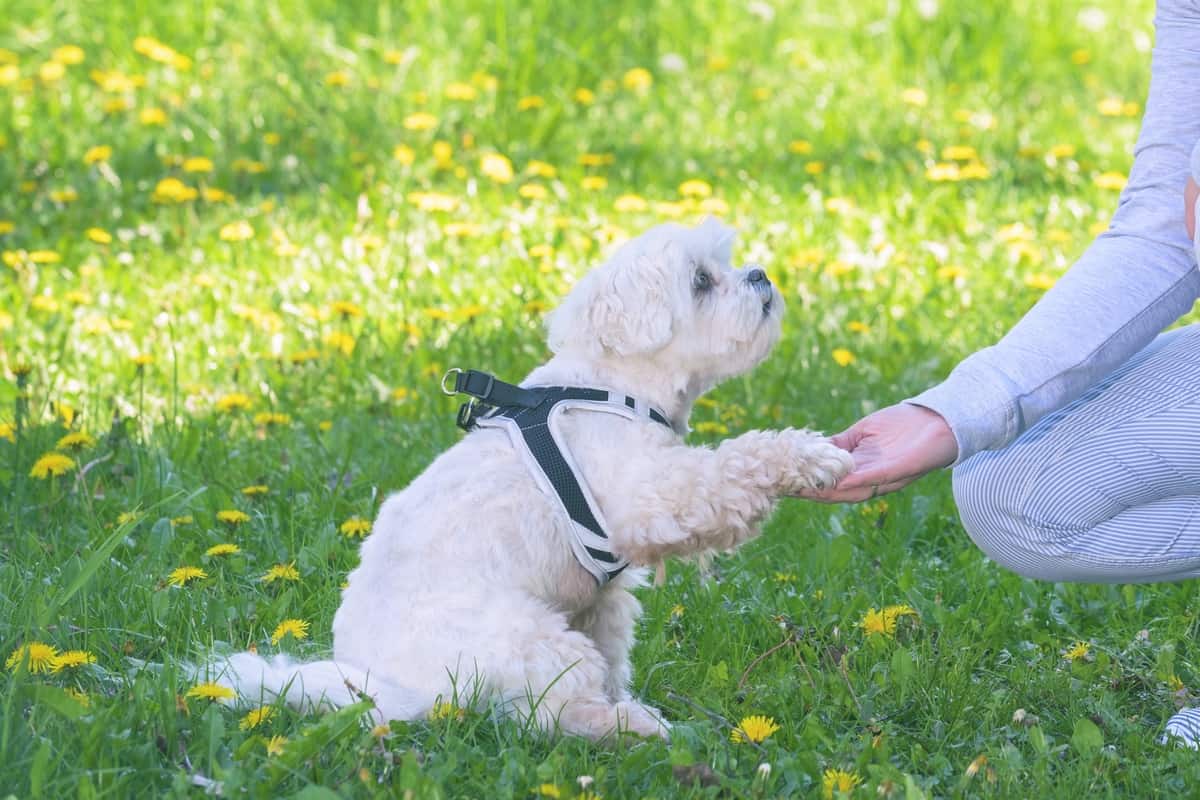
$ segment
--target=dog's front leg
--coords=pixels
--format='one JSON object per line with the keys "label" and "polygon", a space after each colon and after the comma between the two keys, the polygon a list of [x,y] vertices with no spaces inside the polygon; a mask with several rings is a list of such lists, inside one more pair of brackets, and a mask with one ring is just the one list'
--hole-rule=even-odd
{"label": "dog's front leg", "polygon": [[653,471],[641,476],[633,492],[638,501],[629,505],[633,516],[624,518],[613,535],[618,551],[637,564],[652,564],[667,556],[728,549],[753,536],[780,496],[831,486],[853,469],[853,458],[819,434],[804,430],[786,429],[778,431],[752,431],[720,444],[715,450],[706,448],[672,447],[651,459]]}

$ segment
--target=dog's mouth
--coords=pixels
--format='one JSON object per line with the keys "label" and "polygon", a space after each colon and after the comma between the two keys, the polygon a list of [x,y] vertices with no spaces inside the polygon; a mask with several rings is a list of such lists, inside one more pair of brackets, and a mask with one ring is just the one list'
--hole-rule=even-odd
{"label": "dog's mouth", "polygon": [[761,301],[762,315],[765,318],[770,315],[776,304],[776,296],[773,288],[768,284],[763,288],[757,290]]}

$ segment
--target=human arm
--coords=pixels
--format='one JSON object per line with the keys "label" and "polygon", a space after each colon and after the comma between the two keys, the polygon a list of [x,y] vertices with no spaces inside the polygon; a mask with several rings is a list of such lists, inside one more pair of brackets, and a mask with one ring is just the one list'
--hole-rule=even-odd
{"label": "human arm", "polygon": [[1056,286],[997,344],[964,359],[945,382],[905,402],[869,416],[833,439],[856,454],[856,470],[833,491],[813,496],[826,501],[854,501],[900,487],[931,470],[964,460],[982,450],[1002,447],[1043,416],[1069,402],[1147,344],[1157,334],[1190,309],[1200,290],[1192,243],[1182,219],[1182,198],[1190,170],[1200,179],[1200,25],[1200,9],[1193,0],[1163,0],[1158,8],[1150,91],[1130,177],[1108,231],[1101,235]]}

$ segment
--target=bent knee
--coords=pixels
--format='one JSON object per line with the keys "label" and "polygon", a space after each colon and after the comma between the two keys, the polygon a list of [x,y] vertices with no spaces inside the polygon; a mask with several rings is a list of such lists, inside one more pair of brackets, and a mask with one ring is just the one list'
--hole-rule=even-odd
{"label": "bent knee", "polygon": [[1079,579],[1079,564],[1070,554],[1071,531],[1029,512],[1029,501],[1004,458],[989,454],[966,461],[953,471],[953,490],[962,525],[974,543],[992,560],[1001,566],[1026,577],[1047,580]]}

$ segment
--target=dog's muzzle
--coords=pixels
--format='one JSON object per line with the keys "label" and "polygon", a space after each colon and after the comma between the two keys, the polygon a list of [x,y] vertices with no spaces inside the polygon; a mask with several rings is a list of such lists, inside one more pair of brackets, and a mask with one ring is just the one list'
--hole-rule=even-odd
{"label": "dog's muzzle", "polygon": [[744,280],[746,284],[756,291],[762,303],[763,312],[764,316],[770,313],[774,301],[775,291],[773,286],[765,271],[760,266],[747,266]]}

